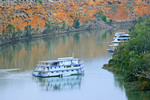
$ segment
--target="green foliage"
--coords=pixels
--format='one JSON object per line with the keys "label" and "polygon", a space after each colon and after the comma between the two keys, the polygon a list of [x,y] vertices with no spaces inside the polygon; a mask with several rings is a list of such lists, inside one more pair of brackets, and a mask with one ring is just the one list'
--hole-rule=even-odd
{"label": "green foliage", "polygon": [[[136,24],[135,29],[130,29],[130,33],[131,39],[127,42],[120,44],[116,50],[115,48],[115,52],[113,56],[113,59],[109,61],[109,66],[111,66],[114,68],[118,69],[119,72],[123,72],[127,74],[127,77],[124,78],[128,81],[136,81],[136,80],[140,81],[141,87],[141,89],[150,89],[150,85],[145,85],[150,79],[150,43],[150,17],[146,16],[148,17],[142,18],[144,17],[140,17]],[[138,75],[138,80],[137,78]]]}
{"label": "green foliage", "polygon": [[43,5],[43,1],[42,0],[38,0],[38,2],[42,5]]}
{"label": "green foliage", "polygon": [[77,29],[77,27],[78,29],[80,25],[79,18],[76,17],[73,24],[73,27]]}
{"label": "green foliage", "polygon": [[52,26],[51,27],[51,22],[48,20],[45,25],[46,25],[47,30],[51,30]]}
{"label": "green foliage", "polygon": [[28,25],[25,27],[25,31],[24,36],[30,37],[32,34],[33,28],[32,30],[31,25]]}
{"label": "green foliage", "polygon": [[68,26],[66,30],[69,31],[71,30],[71,26]]}
{"label": "green foliage", "polygon": [[18,28],[17,32],[16,32],[18,37],[20,37],[21,36],[23,32],[19,29]]}
{"label": "green foliage", "polygon": [[106,15],[102,15],[101,17],[104,22],[107,23],[107,16]]}
{"label": "green foliage", "polygon": [[58,22],[54,22],[53,26],[53,30],[59,30],[60,27]]}
{"label": "green foliage", "polygon": [[87,24],[90,22],[87,20],[84,22]]}
{"label": "green foliage", "polygon": [[15,28],[14,25],[10,24],[7,26],[7,27],[9,31],[9,38],[13,38],[11,37],[14,36],[15,32]]}
{"label": "green foliage", "polygon": [[63,23],[62,28],[64,30],[66,30],[66,23],[63,19]]}
{"label": "green foliage", "polygon": [[15,29],[14,25],[10,24],[8,26],[9,33],[13,33]]}
{"label": "green foliage", "polygon": [[113,23],[113,20],[111,18],[108,23],[110,25],[114,24]]}

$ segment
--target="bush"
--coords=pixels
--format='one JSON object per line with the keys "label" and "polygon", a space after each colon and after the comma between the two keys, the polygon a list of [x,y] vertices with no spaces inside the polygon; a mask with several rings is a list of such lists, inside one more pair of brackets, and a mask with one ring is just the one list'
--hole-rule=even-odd
{"label": "bush", "polygon": [[113,24],[113,20],[111,18],[109,21],[109,25],[112,25]]}
{"label": "bush", "polygon": [[38,2],[42,5],[43,5],[43,1],[42,0],[38,0]]}
{"label": "bush", "polygon": [[77,29],[78,28],[79,28],[80,23],[79,22],[79,18],[77,18],[74,20],[73,27]]}
{"label": "bush", "polygon": [[101,17],[104,22],[107,23],[107,16],[106,15],[102,15],[102,17]]}

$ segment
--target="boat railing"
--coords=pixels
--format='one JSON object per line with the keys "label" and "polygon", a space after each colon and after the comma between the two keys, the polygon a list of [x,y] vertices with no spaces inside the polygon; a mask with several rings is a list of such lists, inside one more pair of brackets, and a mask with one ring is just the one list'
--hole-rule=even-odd
{"label": "boat railing", "polygon": [[80,64],[76,64],[64,65],[49,65],[41,64],[37,64],[37,67],[59,67],[66,66],[64,67],[69,66],[73,66],[82,65],[84,63],[78,63]]}

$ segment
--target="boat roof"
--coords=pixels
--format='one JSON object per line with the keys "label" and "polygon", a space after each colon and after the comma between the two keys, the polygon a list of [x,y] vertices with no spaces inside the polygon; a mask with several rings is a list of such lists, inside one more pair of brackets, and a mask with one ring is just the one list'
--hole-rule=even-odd
{"label": "boat roof", "polygon": [[126,32],[118,32],[114,34],[116,35],[114,36],[129,36],[131,35],[124,33]]}
{"label": "boat roof", "polygon": [[77,58],[73,58],[71,59],[64,59],[52,60],[40,61],[38,62],[45,63],[52,63],[61,62],[73,60],[81,60]]}

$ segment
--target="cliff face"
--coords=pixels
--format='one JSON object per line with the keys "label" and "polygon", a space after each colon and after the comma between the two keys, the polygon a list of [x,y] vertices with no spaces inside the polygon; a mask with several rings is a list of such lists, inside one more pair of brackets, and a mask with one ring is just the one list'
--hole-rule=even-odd
{"label": "cliff face", "polygon": [[0,6],[0,34],[4,28],[5,30],[9,23],[10,24],[14,25],[16,31],[19,27],[23,31],[25,26],[30,25],[33,27],[31,28],[36,28],[40,27],[41,30],[44,29],[46,21],[49,20],[53,23],[57,22],[61,24],[63,20],[69,25],[72,25],[74,20],[76,17],[80,18],[80,22],[85,21],[91,19],[96,19],[93,15],[101,10],[102,10],[107,17],[108,20],[111,19],[118,21],[129,21],[140,16],[141,16],[146,13],[146,14],[150,14],[150,5],[148,0],[133,0],[135,1],[130,0],[130,2],[127,0],[122,1],[118,0],[108,0],[110,1],[104,0],[60,0],[62,1],[57,1],[45,3],[44,2],[42,6],[38,3],[27,3],[25,2],[17,3],[11,6]]}

